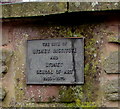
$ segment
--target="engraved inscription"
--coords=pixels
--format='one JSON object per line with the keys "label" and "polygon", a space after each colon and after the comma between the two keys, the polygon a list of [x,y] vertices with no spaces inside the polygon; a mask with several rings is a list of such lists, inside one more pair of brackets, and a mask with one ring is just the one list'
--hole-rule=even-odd
{"label": "engraved inscription", "polygon": [[83,39],[77,38],[79,39],[55,39],[37,40],[29,40],[27,43],[27,83],[30,84],[82,84],[84,81],[83,75],[84,59],[84,48],[83,50],[84,44],[83,46],[84,42]]}

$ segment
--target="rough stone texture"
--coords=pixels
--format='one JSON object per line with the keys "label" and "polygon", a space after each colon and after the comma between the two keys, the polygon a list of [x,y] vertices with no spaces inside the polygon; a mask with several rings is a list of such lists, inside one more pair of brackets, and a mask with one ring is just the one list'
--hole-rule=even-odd
{"label": "rough stone texture", "polygon": [[2,88],[0,88],[0,101],[4,100],[4,99],[6,95],[6,91]]}
{"label": "rough stone texture", "polygon": [[114,37],[110,37],[108,38],[108,42],[112,43],[116,43],[120,44],[120,36],[116,36]]}
{"label": "rough stone texture", "polygon": [[110,74],[111,73],[120,73],[120,71],[119,67],[120,61],[119,56],[120,58],[120,53],[117,51],[113,52],[111,52],[109,56],[105,59],[104,64],[104,66],[103,66],[106,73]]}
{"label": "rough stone texture", "polygon": [[[27,21],[14,21],[11,25],[11,21],[4,24],[3,27],[7,25],[10,32],[11,30],[13,31],[9,34],[10,40],[10,44],[13,46],[14,54],[12,58],[13,63],[11,64],[12,72],[6,74],[15,75],[10,77],[10,79],[14,79],[12,84],[14,85],[14,88],[10,90],[10,88],[8,89],[9,91],[4,102],[3,101],[3,105],[7,105],[10,106],[9,102],[11,102],[8,95],[14,92],[15,92],[15,101],[17,102],[15,106],[23,106],[23,107],[28,103],[34,103],[39,102],[39,105],[41,105],[40,102],[57,102],[61,103],[62,102],[66,102],[71,103],[69,102],[74,102],[78,99],[80,99],[84,102],[89,100],[90,102],[95,101],[94,92],[98,93],[96,92],[98,91],[94,91],[97,87],[92,88],[93,82],[95,83],[96,85],[96,80],[94,81],[93,77],[95,75],[90,73],[92,72],[96,73],[96,68],[91,67],[87,67],[86,70],[86,80],[87,86],[85,83],[84,87],[83,85],[85,92],[83,92],[82,86],[60,85],[54,85],[56,86],[50,85],[51,86],[45,85],[30,85],[32,86],[26,85],[26,42],[27,40],[38,39],[58,38],[67,37],[72,37],[72,27],[66,24],[58,24],[58,22],[54,22],[51,26],[51,22],[45,21],[41,21],[41,19],[35,21],[31,20],[30,22],[28,18],[27,17]],[[96,58],[94,58],[94,61],[91,61],[92,57],[92,55],[91,51],[89,52],[89,48],[87,49],[86,50],[90,53],[85,53],[87,54],[85,55],[89,55],[86,60],[90,60],[93,66],[94,66],[94,62]],[[93,48],[97,47],[93,45],[96,43],[92,41],[92,47],[89,42],[91,38],[92,37],[85,37],[88,39],[86,45],[87,46],[91,46],[89,47]],[[83,32],[87,32],[86,27],[90,27],[91,29],[90,25],[85,25],[87,26],[82,26],[77,30],[83,30]],[[6,101],[6,99],[9,99],[9,100]],[[93,80],[92,82],[91,80],[92,78]],[[37,104],[33,105],[36,106]],[[91,82],[89,82],[90,79]]]}
{"label": "rough stone texture", "polygon": [[32,85],[28,86],[25,94],[26,98],[26,100],[28,100],[34,102],[56,102],[60,101],[58,98],[59,90],[59,86],[55,87],[57,86],[43,86],[35,85]]}
{"label": "rough stone texture", "polygon": [[2,65],[2,69],[0,70],[0,74],[3,75],[5,73],[7,73],[8,68],[11,58],[13,54],[13,51],[9,48],[2,47],[1,49],[0,47],[0,52],[2,55],[0,58],[0,65]]}
{"label": "rough stone texture", "polygon": [[6,27],[3,28],[2,26],[2,45],[4,46],[8,44],[9,44],[9,36],[10,32],[8,28],[7,29],[7,25]]}
{"label": "rough stone texture", "polygon": [[67,3],[65,3],[57,2],[58,3],[50,2],[51,3],[47,2],[46,3],[44,2],[40,3],[42,2],[34,2],[32,3],[28,2],[30,3],[26,3],[12,4],[8,4],[2,5],[2,10],[3,18],[12,17],[20,17],[35,16],[39,16],[52,14],[56,14],[63,13],[67,11]]}
{"label": "rough stone texture", "polygon": [[[76,16],[76,13],[74,13],[73,17],[71,15],[65,19],[64,16],[63,16],[59,18],[55,16],[49,16],[35,18],[29,19],[31,18],[27,18],[26,21],[22,19],[4,19],[5,22],[4,22],[3,26],[7,25],[7,28],[5,28],[13,31],[9,34],[10,39],[10,43],[13,47],[14,51],[14,55],[12,60],[13,62],[11,65],[12,71],[8,73],[7,72],[6,79],[2,81],[6,82],[7,83],[3,85],[6,86],[7,90],[6,91],[8,92],[6,98],[3,102],[3,106],[8,106],[10,108],[11,104],[15,104],[11,106],[26,107],[38,107],[42,106],[44,107],[51,106],[55,106],[56,102],[59,97],[60,102],[69,102],[68,105],[70,102],[74,102],[72,106],[76,106],[81,105],[81,103],[86,102],[88,103],[90,107],[93,102],[96,104],[104,101],[101,100],[103,99],[98,100],[99,97],[101,97],[101,93],[99,91],[99,78],[101,67],[99,64],[101,60],[99,56],[101,52],[99,51],[104,45],[106,36],[109,35],[110,31],[105,31],[108,29],[106,26],[105,20],[106,18],[99,22],[98,17],[91,20],[87,18],[91,17],[89,16],[82,19],[81,20],[81,16]],[[26,85],[26,70],[25,72],[26,66],[26,40],[37,39],[57,38],[61,38],[59,37],[85,37],[85,84],[81,86],[67,86],[69,85],[63,86],[51,86],[53,85],[48,86],[40,85],[36,86],[32,85],[32,87],[28,85]],[[51,105],[52,103],[35,103],[37,102],[41,102],[43,101],[48,102],[52,101],[53,105]],[[12,97],[15,97],[15,100],[12,99]],[[60,107],[65,106],[60,103],[63,106],[58,106]],[[50,17],[51,17],[52,21],[51,23]],[[86,18],[87,22],[86,23],[85,19]],[[68,24],[68,19],[70,20]],[[67,20],[68,26],[66,23]],[[101,106],[101,104],[98,105]],[[41,99],[38,98],[43,98]]]}
{"label": "rough stone texture", "polygon": [[6,64],[10,61],[12,54],[13,56],[13,50],[12,52],[11,48],[7,48],[3,47],[0,49],[0,53],[2,54],[2,59],[1,58],[0,60],[3,60],[1,61],[5,64]]}
{"label": "rough stone texture", "polygon": [[24,0],[2,0],[2,2],[22,2]]}
{"label": "rough stone texture", "polygon": [[[25,101],[24,106],[26,103],[27,102],[49,102],[53,101],[52,102],[56,100],[57,103],[58,99],[59,91],[60,86],[52,86],[50,87],[46,85],[47,86],[42,86],[30,85],[32,86],[26,85],[26,73],[25,69],[26,63],[26,50],[25,52],[26,46],[26,40],[37,39],[54,38],[58,38],[66,36],[71,36],[71,31],[70,33],[67,31],[70,31],[70,27],[57,25],[50,26],[52,25],[47,25],[47,26],[43,24],[35,23],[31,22],[33,23],[27,23],[30,24],[28,28],[28,25],[22,23],[18,25],[14,24],[13,23],[12,28],[9,28],[10,24],[8,27],[10,30],[13,29],[13,33],[10,34],[11,38],[11,44],[13,45],[14,53],[13,58],[12,60],[14,64],[12,65],[13,69],[13,74],[15,75],[14,79],[15,83],[15,93],[16,101],[19,103],[15,105],[23,105],[22,102]],[[71,89],[68,86],[67,90]],[[70,91],[70,94],[74,92]],[[70,100],[72,99],[68,99],[68,103]],[[60,100],[58,101],[62,101],[64,100]],[[56,99],[53,98],[57,97],[56,98]],[[17,21],[16,23],[18,23]],[[17,26],[17,28],[15,27]],[[11,71],[10,73],[12,73]],[[73,102],[73,99],[72,100]]]}
{"label": "rough stone texture", "polygon": [[120,97],[119,94],[120,90],[119,83],[120,79],[115,79],[117,80],[108,81],[105,85],[105,89],[104,87],[105,91],[105,92],[107,100],[114,101],[120,101]]}
{"label": "rough stone texture", "polygon": [[101,2],[95,3],[97,2],[69,2],[69,4],[68,4],[65,2],[37,2],[29,3],[30,2],[26,3],[12,4],[6,4],[2,5],[2,16],[3,18],[16,17],[20,17],[35,16],[39,16],[53,14],[58,14],[67,12],[84,11],[89,11],[106,10],[119,10],[120,8],[119,9],[120,3],[118,2]]}
{"label": "rough stone texture", "polygon": [[114,94],[109,94],[105,97],[107,97],[107,100],[114,101],[120,101],[120,95],[117,93],[112,93]]}
{"label": "rough stone texture", "polygon": [[2,72],[0,72],[1,73],[6,73],[8,69],[8,67],[6,66],[2,66]]}
{"label": "rough stone texture", "polygon": [[119,10],[120,9],[119,6],[120,4],[117,2],[70,2],[69,5],[69,10],[70,12],[77,11],[90,11],[105,10]]}

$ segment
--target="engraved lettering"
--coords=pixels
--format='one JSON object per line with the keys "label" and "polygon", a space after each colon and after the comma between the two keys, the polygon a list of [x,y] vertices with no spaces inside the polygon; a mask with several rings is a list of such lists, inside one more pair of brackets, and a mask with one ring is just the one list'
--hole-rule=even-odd
{"label": "engraved lettering", "polygon": [[82,84],[84,79],[83,77],[84,57],[84,43],[82,38],[67,38],[63,39],[63,38],[61,39],[52,39],[28,40],[27,43],[28,43],[27,48],[27,73],[28,75],[27,80],[27,84],[68,84]]}
{"label": "engraved lettering", "polygon": [[63,63],[46,63],[46,67],[62,67]]}
{"label": "engraved lettering", "polygon": [[53,56],[49,59],[52,60],[58,60],[58,56]]}
{"label": "engraved lettering", "polygon": [[66,74],[73,74],[74,70],[67,70],[63,73]]}
{"label": "engraved lettering", "polygon": [[63,46],[67,46],[67,42],[63,42],[62,44]]}
{"label": "engraved lettering", "polygon": [[50,43],[42,43],[43,46],[46,47],[50,46]]}
{"label": "engraved lettering", "polygon": [[72,49],[71,48],[67,49],[53,49],[53,53],[76,53],[76,48]]}
{"label": "engraved lettering", "polygon": [[51,70],[37,70],[36,73],[39,74],[53,74],[53,71]]}
{"label": "engraved lettering", "polygon": [[43,80],[46,81],[65,81],[65,78],[63,77],[44,77]]}
{"label": "engraved lettering", "polygon": [[56,43],[51,43],[51,46],[60,46],[60,42],[54,42]]}
{"label": "engraved lettering", "polygon": [[56,74],[59,74],[63,72],[60,70],[56,70]]}
{"label": "engraved lettering", "polygon": [[50,49],[34,49],[33,52],[33,54],[45,54],[50,53]]}

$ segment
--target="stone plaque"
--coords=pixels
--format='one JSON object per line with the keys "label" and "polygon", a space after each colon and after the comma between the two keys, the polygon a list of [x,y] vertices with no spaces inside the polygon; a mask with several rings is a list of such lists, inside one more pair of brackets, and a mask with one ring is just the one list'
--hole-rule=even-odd
{"label": "stone plaque", "polygon": [[27,43],[27,84],[83,84],[84,82],[84,43],[84,39],[82,38],[65,38],[63,39],[51,39],[33,40],[28,40]]}

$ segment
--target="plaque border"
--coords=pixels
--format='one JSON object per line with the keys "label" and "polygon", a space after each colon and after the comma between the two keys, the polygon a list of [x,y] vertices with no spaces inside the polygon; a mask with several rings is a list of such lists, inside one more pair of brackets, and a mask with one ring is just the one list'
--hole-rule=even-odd
{"label": "plaque border", "polygon": [[[84,56],[85,52],[84,45],[85,38],[83,37],[66,37],[62,38],[51,38],[41,39],[43,38],[39,39],[30,39],[26,40],[26,50],[25,48],[26,54],[26,64],[25,62],[26,66],[25,64],[25,70],[26,84],[29,85],[83,85],[85,81],[83,80],[85,80],[84,73],[84,69],[85,65],[84,60]],[[28,51],[27,53],[28,47],[28,43],[29,41],[44,40],[59,40],[60,39],[81,39],[83,43],[83,58],[82,56],[83,60],[82,75],[83,81],[81,82],[77,81],[79,82],[72,82],[74,83],[67,82],[69,83],[65,82],[66,83],[62,82],[58,82],[60,83],[55,82],[53,83],[54,82],[50,83],[45,83],[33,82],[29,82],[28,79],[28,75],[27,77],[28,73],[28,67],[27,69],[28,65],[28,57],[27,59],[28,55]]]}

